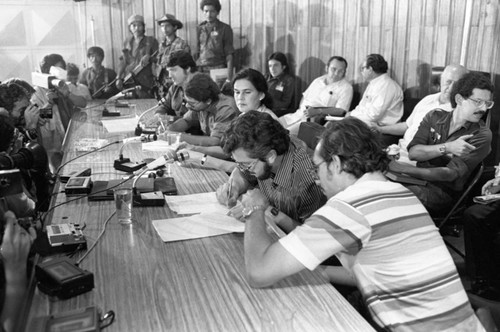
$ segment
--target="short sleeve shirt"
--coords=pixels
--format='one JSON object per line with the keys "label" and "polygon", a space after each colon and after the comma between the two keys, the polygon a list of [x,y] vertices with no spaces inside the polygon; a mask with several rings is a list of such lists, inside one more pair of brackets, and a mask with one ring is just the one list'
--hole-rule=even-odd
{"label": "short sleeve shirt", "polygon": [[473,134],[473,137],[467,141],[477,148],[464,156],[460,157],[452,155],[445,155],[426,161],[417,163],[417,167],[429,168],[436,167],[447,167],[455,171],[458,175],[457,180],[451,182],[436,182],[435,184],[443,188],[449,188],[455,191],[460,191],[471,173],[480,162],[488,155],[491,150],[492,133],[482,120],[477,123],[467,122],[460,128],[450,135],[448,134],[452,118],[455,111],[449,112],[438,110],[433,110],[424,117],[415,136],[408,146],[408,152],[414,145],[438,145],[453,141],[464,135]]}

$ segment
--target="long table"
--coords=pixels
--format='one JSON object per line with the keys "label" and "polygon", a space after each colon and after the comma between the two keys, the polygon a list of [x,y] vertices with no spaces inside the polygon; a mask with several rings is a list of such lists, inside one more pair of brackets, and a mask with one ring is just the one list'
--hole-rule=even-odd
{"label": "long table", "polygon": [[[165,207],[134,207],[132,225],[120,225],[114,216],[95,248],[82,262],[80,267],[94,273],[96,289],[68,300],[53,300],[35,288],[25,331],[42,331],[43,317],[53,314],[94,305],[105,311],[112,310],[116,313],[116,320],[106,331],[327,331],[374,331],[371,327],[331,285],[317,272],[304,271],[265,289],[252,289],[245,279],[243,234],[232,234],[186,241],[163,243],[153,227],[151,220],[176,217],[166,204]],[[115,210],[114,201],[90,202],[85,198],[55,208],[49,216],[50,223],[72,222],[87,226],[84,230],[89,246],[94,242],[105,221]],[[75,143],[84,138],[116,140],[133,134],[108,134],[102,125],[100,107],[94,107],[77,114],[72,120],[66,137],[64,162],[83,154],[75,150]],[[190,161],[186,166],[172,165],[170,169],[178,187],[179,195],[213,191],[228,178],[222,171],[204,168]],[[125,174],[113,169],[113,160],[117,158],[120,145],[116,144],[105,149],[74,160],[63,168],[63,173],[92,167],[92,180],[119,178]],[[124,149],[125,156],[137,161],[147,157],[157,157],[159,153],[143,152],[139,145],[131,144]],[[137,115],[156,104],[151,100],[135,100]],[[51,205],[64,202],[69,199],[63,194],[58,194]]]}

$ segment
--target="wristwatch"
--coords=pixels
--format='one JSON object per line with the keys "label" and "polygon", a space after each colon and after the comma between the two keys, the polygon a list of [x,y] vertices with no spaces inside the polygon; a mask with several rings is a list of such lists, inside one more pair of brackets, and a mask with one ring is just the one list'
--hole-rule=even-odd
{"label": "wristwatch", "polygon": [[440,155],[445,155],[446,153],[446,148],[445,144],[439,146],[439,152],[442,154]]}
{"label": "wristwatch", "polygon": [[264,211],[266,208],[265,206],[261,205],[253,205],[255,206],[244,207],[242,211],[243,215],[244,218],[248,217],[254,212],[258,210],[260,210]]}

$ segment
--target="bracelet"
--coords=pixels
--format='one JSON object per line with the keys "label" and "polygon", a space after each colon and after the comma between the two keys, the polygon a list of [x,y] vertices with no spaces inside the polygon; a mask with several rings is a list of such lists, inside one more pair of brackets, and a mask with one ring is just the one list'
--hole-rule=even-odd
{"label": "bracelet", "polygon": [[206,161],[208,156],[207,155],[206,153],[201,159],[200,164],[203,165],[204,165]]}

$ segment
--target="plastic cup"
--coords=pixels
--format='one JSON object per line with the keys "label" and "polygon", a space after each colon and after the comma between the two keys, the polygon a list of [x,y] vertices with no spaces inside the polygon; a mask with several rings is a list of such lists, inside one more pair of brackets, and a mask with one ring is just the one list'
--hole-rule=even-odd
{"label": "plastic cup", "polygon": [[116,206],[116,214],[119,224],[128,224],[132,223],[132,209],[133,193],[131,188],[120,188],[114,190],[114,198]]}
{"label": "plastic cup", "polygon": [[167,141],[169,145],[175,145],[180,143],[180,139],[181,135],[180,133],[176,133],[171,132],[167,133]]}

